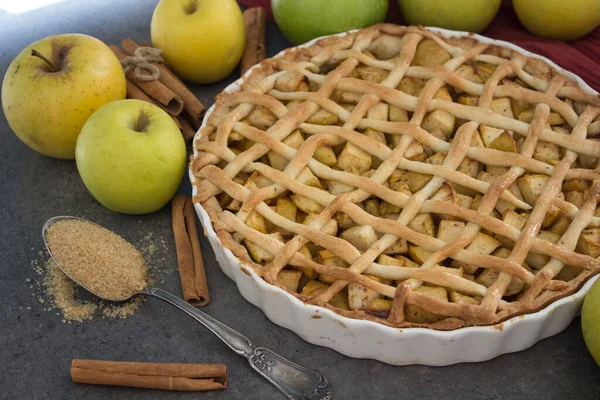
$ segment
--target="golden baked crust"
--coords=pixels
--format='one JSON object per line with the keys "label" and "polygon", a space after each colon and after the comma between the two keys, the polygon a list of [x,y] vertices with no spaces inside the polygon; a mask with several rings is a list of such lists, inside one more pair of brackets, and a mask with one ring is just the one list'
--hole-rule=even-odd
{"label": "golden baked crust", "polygon": [[390,326],[453,329],[463,326],[494,324],[516,315],[533,312],[579,289],[586,280],[600,271],[600,214],[597,209],[600,192],[600,140],[600,98],[589,93],[545,63],[505,47],[480,43],[474,37],[445,38],[422,28],[382,24],[341,36],[327,37],[306,48],[292,48],[254,68],[244,80],[240,91],[220,94],[204,128],[194,145],[198,152],[191,165],[198,193],[194,200],[206,210],[223,245],[266,280],[306,302],[323,306],[349,317],[373,320]]}

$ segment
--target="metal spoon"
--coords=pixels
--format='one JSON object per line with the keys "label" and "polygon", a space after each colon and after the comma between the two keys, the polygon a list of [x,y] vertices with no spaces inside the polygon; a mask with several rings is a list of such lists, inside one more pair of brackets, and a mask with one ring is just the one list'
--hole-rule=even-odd
{"label": "metal spoon", "polygon": [[[298,400],[324,400],[331,399],[332,393],[326,378],[317,372],[296,364],[275,353],[268,349],[261,347],[255,347],[251,341],[241,334],[187,303],[174,295],[159,288],[147,287],[139,292],[117,301],[124,301],[138,294],[144,294],[153,296],[163,300],[178,308],[199,322],[207,328],[238,354],[247,358],[251,367],[286,395],[289,399]],[[58,216],[49,219],[43,226],[42,233],[46,248],[60,269],[72,280],[96,296],[111,301],[115,300],[106,299],[90,290],[68,274],[53,255],[47,243],[47,230],[53,224],[61,220],[76,219],[94,224],[84,219],[68,216]]]}

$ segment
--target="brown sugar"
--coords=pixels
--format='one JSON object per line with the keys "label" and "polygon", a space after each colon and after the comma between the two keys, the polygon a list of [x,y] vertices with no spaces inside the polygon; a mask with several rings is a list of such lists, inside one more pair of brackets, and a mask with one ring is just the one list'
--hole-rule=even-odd
{"label": "brown sugar", "polygon": [[[46,312],[56,313],[62,317],[62,321],[66,323],[79,322],[86,322],[98,317],[114,319],[124,319],[133,315],[146,300],[146,296],[136,296],[127,301],[118,303],[109,303],[95,299],[78,289],[77,285],[63,273],[54,261],[45,251],[39,251],[36,258],[32,260],[31,267],[35,273],[34,277],[25,279],[25,283],[32,289],[31,295],[37,299],[36,307]],[[139,249],[143,256],[146,264],[151,271],[151,275],[156,277],[161,281],[175,270],[163,267],[167,262],[165,256],[170,250],[165,240],[159,237],[155,238],[152,232],[150,232],[137,242],[135,247]],[[29,306],[25,310],[33,309]]]}
{"label": "brown sugar", "polygon": [[66,273],[91,291],[101,297],[112,300],[121,300],[129,297],[148,286],[148,276],[142,255],[136,248],[120,236],[98,225],[83,220],[72,219],[58,221],[48,228],[47,235],[47,244],[54,257]]}
{"label": "brown sugar", "polygon": [[53,301],[55,306],[61,310],[65,319],[71,321],[76,321],[81,322],[92,318],[99,305],[89,302],[82,302],[75,299],[75,288],[73,283],[60,269],[52,259],[48,259],[44,266],[46,273],[43,285],[46,289],[48,295]]}
{"label": "brown sugar", "polygon": [[141,296],[137,296],[130,300],[124,304],[115,306],[116,305],[105,305],[102,309],[102,314],[107,317],[111,318],[120,319],[124,319],[134,314],[143,302],[145,298]]}
{"label": "brown sugar", "polygon": [[[81,322],[93,319],[97,311],[101,311],[104,317],[119,319],[124,319],[134,314],[146,298],[142,296],[137,296],[127,301],[114,305],[103,302],[85,301],[79,299],[77,288],[73,281],[65,275],[51,257],[42,263],[35,261],[35,269],[38,274],[44,276],[41,286],[45,289],[45,294],[48,299],[49,306],[44,308],[45,311],[50,311],[57,310],[61,312],[63,317],[63,322]],[[40,304],[46,303],[42,297],[37,297]]]}

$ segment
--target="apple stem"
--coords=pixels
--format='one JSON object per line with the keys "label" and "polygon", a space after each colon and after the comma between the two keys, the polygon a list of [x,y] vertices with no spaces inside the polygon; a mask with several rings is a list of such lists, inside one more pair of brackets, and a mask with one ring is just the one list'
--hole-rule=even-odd
{"label": "apple stem", "polygon": [[50,60],[45,57],[35,49],[33,49],[32,48],[31,55],[39,58],[43,60],[50,68],[51,72],[56,72],[57,70],[55,66]]}

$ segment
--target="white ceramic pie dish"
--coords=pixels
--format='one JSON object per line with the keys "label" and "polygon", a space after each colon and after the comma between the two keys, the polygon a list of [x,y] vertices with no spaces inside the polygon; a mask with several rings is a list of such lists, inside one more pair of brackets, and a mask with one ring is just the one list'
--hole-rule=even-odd
{"label": "white ceramic pie dish", "polygon": [[[592,278],[584,284],[580,290],[553,303],[538,312],[518,316],[493,326],[465,327],[450,331],[440,331],[423,328],[412,328],[398,329],[370,321],[347,318],[325,308],[306,304],[278,287],[269,284],[249,268],[244,267],[228,248],[224,248],[213,227],[207,212],[200,204],[195,203],[195,208],[219,264],[224,273],[236,283],[241,294],[248,301],[261,309],[270,320],[276,324],[291,330],[310,343],[331,348],[349,357],[374,359],[393,365],[421,364],[435,366],[441,366],[464,362],[476,362],[488,360],[503,354],[519,351],[530,347],[542,339],[557,334],[566,328],[579,313],[583,298],[598,276]],[[482,42],[508,47],[528,57],[541,59],[571,79],[575,80],[587,92],[597,94],[582,79],[558,66],[550,60],[509,43],[463,32],[457,32],[436,28],[426,28],[436,33],[449,37],[471,36]],[[243,77],[227,87],[224,92],[239,91]],[[197,193],[194,176],[190,168],[189,173],[194,197]],[[215,106],[206,112],[202,126],[204,127]],[[308,47],[321,38],[317,38],[299,47]],[[194,158],[198,151],[194,145]],[[198,138],[199,130],[194,140]]]}

